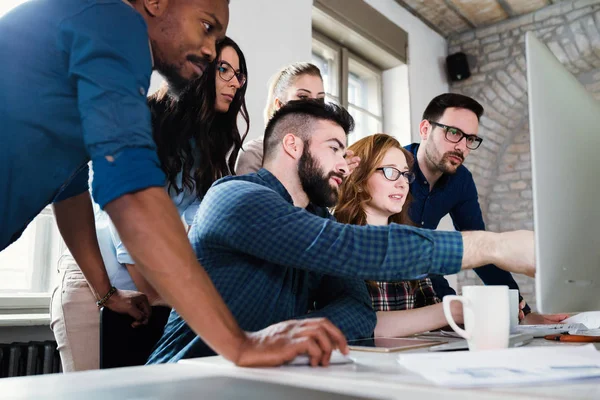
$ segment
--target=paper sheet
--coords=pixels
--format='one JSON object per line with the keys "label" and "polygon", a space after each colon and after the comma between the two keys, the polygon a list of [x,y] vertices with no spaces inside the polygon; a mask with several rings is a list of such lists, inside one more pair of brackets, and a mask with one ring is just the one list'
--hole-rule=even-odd
{"label": "paper sheet", "polygon": [[515,328],[515,332],[520,333],[525,333],[530,334],[535,337],[543,337],[547,335],[566,333],[572,331],[583,330],[587,329],[585,325],[578,323],[573,323],[569,324],[565,323],[563,324],[537,325],[519,325]]}
{"label": "paper sheet", "polygon": [[584,324],[587,329],[596,329],[600,328],[600,311],[595,311],[591,312],[583,312],[568,318],[562,322],[569,324],[576,323]]}
{"label": "paper sheet", "polygon": [[443,353],[427,354],[401,354],[398,358],[399,364],[409,370],[417,373],[437,385],[449,387],[481,387],[528,384],[595,377],[600,377],[600,354],[591,343],[585,346],[569,347],[531,347],[473,352]]}

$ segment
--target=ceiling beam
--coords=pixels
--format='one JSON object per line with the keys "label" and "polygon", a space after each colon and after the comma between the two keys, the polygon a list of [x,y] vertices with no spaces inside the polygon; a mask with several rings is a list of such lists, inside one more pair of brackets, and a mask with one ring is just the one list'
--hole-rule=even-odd
{"label": "ceiling beam", "polygon": [[508,16],[510,18],[511,18],[517,15],[510,5],[506,0],[496,0],[497,2],[505,12]]}
{"label": "ceiling beam", "polygon": [[472,29],[476,29],[477,25],[466,15],[462,12],[458,6],[451,1],[449,0],[444,0],[445,3],[448,8],[452,11],[459,16],[460,19],[464,22]]}
{"label": "ceiling beam", "polygon": [[400,6],[404,8],[408,11],[413,15],[419,19],[430,28],[440,35],[445,38],[449,35],[442,31],[436,26],[426,19],[422,17],[419,13],[410,6],[407,4],[402,0],[395,0]]}

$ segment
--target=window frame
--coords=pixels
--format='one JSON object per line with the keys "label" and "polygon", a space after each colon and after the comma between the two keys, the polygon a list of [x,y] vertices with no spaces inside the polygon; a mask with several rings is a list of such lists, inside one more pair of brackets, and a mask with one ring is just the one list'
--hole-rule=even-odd
{"label": "window frame", "polygon": [[[384,113],[383,96],[383,70],[368,61],[348,48],[325,35],[317,30],[313,26],[312,35],[312,41],[311,54],[315,54],[323,58],[322,48],[333,51],[337,53],[337,62],[338,66],[337,71],[338,76],[332,78],[337,83],[338,95],[336,96],[330,92],[326,94],[346,109],[351,107],[377,120],[379,126],[383,129],[385,117]],[[348,85],[350,73],[350,63],[355,63],[375,77],[376,83],[376,95],[380,116],[367,109],[353,104],[349,102],[348,89]],[[354,138],[357,140],[364,136]],[[372,134],[377,132],[370,132]]]}
{"label": "window frame", "polygon": [[33,314],[48,313],[52,294],[58,280],[57,267],[58,260],[67,248],[56,225],[56,220],[50,204],[39,213],[31,223],[36,228],[27,250],[33,253],[31,269],[31,284],[29,290],[0,290],[0,315],[21,314]]}

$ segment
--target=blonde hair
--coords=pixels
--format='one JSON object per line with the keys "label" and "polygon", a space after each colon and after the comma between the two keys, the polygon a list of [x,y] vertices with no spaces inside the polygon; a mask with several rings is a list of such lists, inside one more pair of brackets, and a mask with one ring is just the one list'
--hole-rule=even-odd
{"label": "blonde hair", "polygon": [[275,101],[278,97],[280,100],[284,99],[284,94],[299,76],[305,75],[318,76],[322,81],[322,77],[318,67],[311,63],[305,62],[297,62],[284,67],[271,77],[268,87],[268,98],[264,113],[265,124],[267,124],[277,109]]}

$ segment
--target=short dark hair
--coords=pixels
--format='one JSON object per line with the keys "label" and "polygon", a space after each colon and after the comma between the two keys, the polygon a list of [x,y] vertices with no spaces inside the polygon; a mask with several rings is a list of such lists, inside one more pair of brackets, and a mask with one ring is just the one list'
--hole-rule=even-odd
{"label": "short dark hair", "polygon": [[446,93],[437,96],[433,99],[431,101],[424,111],[422,119],[437,122],[443,115],[447,108],[460,108],[467,109],[476,114],[478,121],[479,121],[484,112],[483,106],[475,100],[470,97],[461,94],[453,93]]}
{"label": "short dark hair", "polygon": [[275,113],[269,121],[265,130],[264,139],[264,154],[263,159],[266,160],[270,158],[280,142],[287,133],[292,133],[301,138],[305,142],[309,142],[314,123],[320,120],[332,121],[341,127],[347,135],[354,129],[354,119],[345,108],[333,103],[329,103],[325,102],[321,99],[312,99],[308,100],[294,100],[288,102],[278,110]]}

